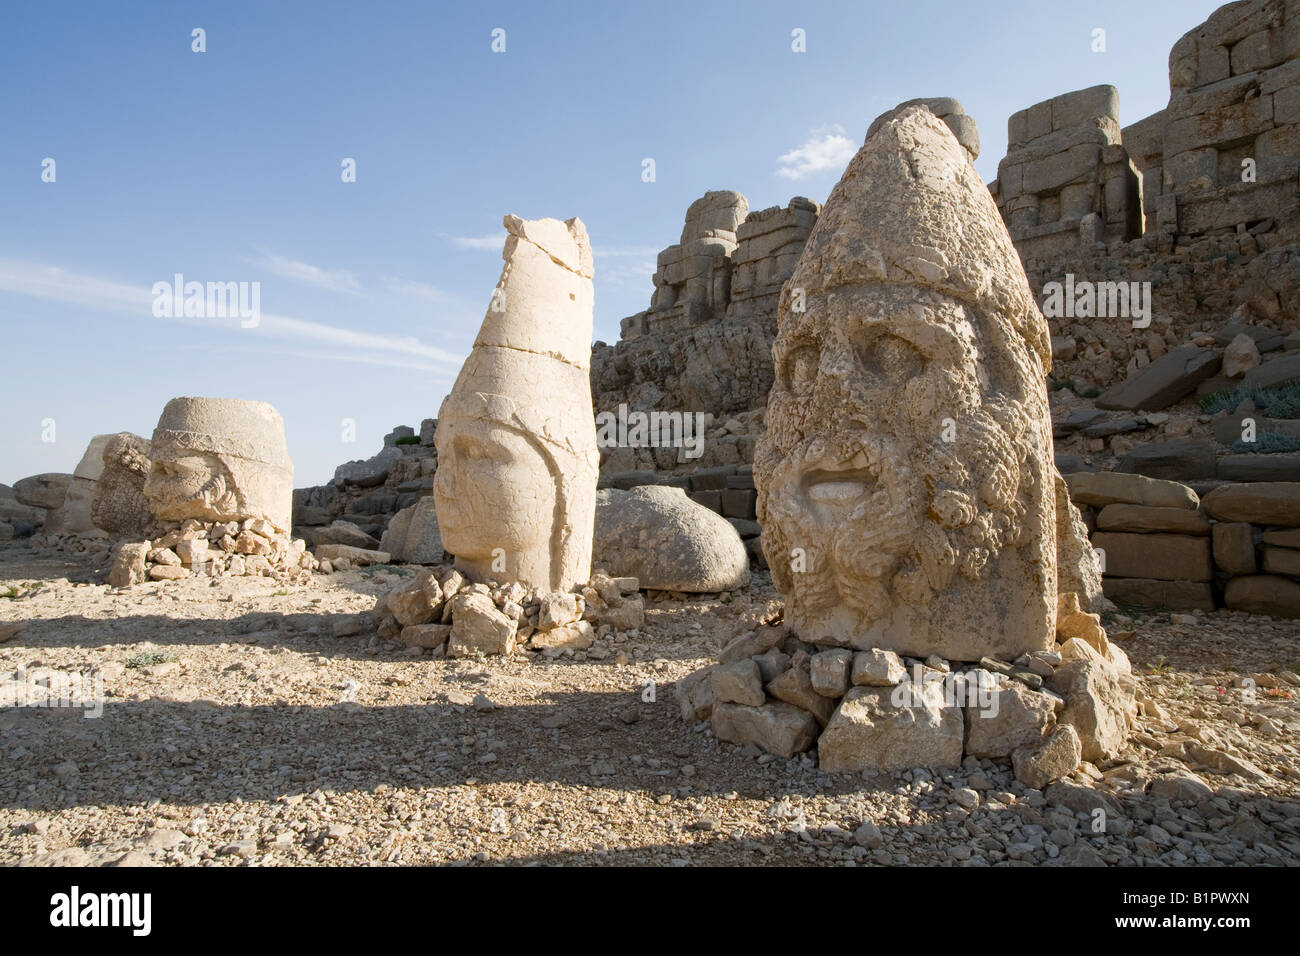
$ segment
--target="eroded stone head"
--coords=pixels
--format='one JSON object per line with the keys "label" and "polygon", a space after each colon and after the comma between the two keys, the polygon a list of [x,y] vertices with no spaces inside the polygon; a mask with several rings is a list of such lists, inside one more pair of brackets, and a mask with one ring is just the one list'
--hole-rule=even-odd
{"label": "eroded stone head", "polygon": [[589,381],[593,297],[591,252],[585,228],[579,219],[527,221],[507,215],[503,274],[474,346],[440,412],[435,440],[439,464],[434,485],[435,507],[444,548],[456,556],[458,567],[477,580],[518,581],[529,586],[566,590],[590,577],[598,455]]}
{"label": "eroded stone head", "polygon": [[831,195],[794,273],[782,292],[766,432],[756,449],[755,474],[764,547],[776,584],[787,597],[786,619],[804,640],[968,661],[987,655],[1007,658],[1052,644],[1056,587],[1051,433],[1044,374],[1050,359],[1048,332],[990,195],[952,132],[923,105],[904,108],[875,129]]}
{"label": "eroded stone head", "polygon": [[181,521],[191,518],[206,521],[224,521],[263,518],[284,534],[290,530],[293,470],[287,450],[282,418],[272,406],[263,402],[217,398],[183,397],[169,401],[152,436],[150,473],[143,490],[155,517],[164,521]]}

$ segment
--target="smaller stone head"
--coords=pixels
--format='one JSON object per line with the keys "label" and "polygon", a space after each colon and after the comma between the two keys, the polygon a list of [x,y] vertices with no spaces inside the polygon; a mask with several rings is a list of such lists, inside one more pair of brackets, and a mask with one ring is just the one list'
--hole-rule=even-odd
{"label": "smaller stone head", "polygon": [[503,271],[498,289],[472,350],[439,413],[435,439],[439,462],[433,490],[443,547],[456,556],[457,566],[475,580],[515,580],[532,587],[566,589],[589,580],[599,456],[590,393],[589,367],[593,296],[591,251],[581,220],[524,220],[507,215]]}
{"label": "smaller stone head", "polygon": [[161,520],[241,521],[250,518],[264,518],[278,530],[287,533],[291,522],[293,470],[285,442],[283,420],[277,411],[267,403],[235,399],[184,397],[168,401],[153,435],[150,473],[143,489],[155,517]]}

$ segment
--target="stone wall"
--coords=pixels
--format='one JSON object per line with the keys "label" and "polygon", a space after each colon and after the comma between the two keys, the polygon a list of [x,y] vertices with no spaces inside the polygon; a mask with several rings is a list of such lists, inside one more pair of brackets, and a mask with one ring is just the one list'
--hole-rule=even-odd
{"label": "stone wall", "polygon": [[999,165],[999,176],[990,187],[1022,259],[1059,256],[1083,245],[1134,239],[1142,233],[1141,176],[1122,143],[1118,92],[1113,86],[1103,85],[1055,97],[1016,113],[1008,121],[1008,154]]}
{"label": "stone wall", "polygon": [[1104,594],[1118,605],[1181,611],[1209,611],[1220,607],[1281,617],[1300,618],[1300,483],[1280,482],[1220,485],[1202,498],[1190,487],[1171,481],[1118,473],[1080,473],[1065,476],[1072,498],[1079,506],[1102,560]]}
{"label": "stone wall", "polygon": [[1048,318],[1057,342],[1055,376],[1104,388],[1201,334],[1212,334],[1229,319],[1285,333],[1300,327],[1300,0],[1244,0],[1224,6],[1177,42],[1169,56],[1170,98],[1166,109],[1119,130],[1117,93],[1106,85],[1060,96],[1013,115],[1009,122],[1009,151],[991,188],[1022,258],[1033,290],[1042,303],[1045,285],[1070,275],[1080,280],[1151,283],[1151,321],[1141,328],[1116,317]]}
{"label": "stone wall", "polygon": [[[788,205],[750,213],[744,196],[731,190],[708,193],[689,207],[680,243],[662,251],[654,278],[655,290],[650,309],[622,320],[622,339],[612,346],[598,341],[593,348],[591,378],[595,411],[615,410],[622,403],[633,409],[702,412],[721,418],[763,409],[772,381],[771,348],[776,329],[776,302],[782,283],[791,273],[819,213],[819,205],[797,196]],[[623,470],[655,466],[650,448],[616,465]]]}

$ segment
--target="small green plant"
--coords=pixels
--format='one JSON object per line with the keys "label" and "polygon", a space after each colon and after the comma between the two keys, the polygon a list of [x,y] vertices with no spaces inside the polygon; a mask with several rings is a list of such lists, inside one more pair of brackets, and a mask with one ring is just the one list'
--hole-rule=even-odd
{"label": "small green plant", "polygon": [[418,436],[404,436],[396,439],[395,444],[398,445],[418,445],[420,440]]}
{"label": "small green plant", "polygon": [[1162,675],[1168,672],[1169,666],[1164,655],[1161,656],[1158,661],[1151,667],[1150,672],[1153,675]]}
{"label": "small green plant", "polygon": [[278,590],[273,592],[272,596],[278,597],[279,596],[287,596],[288,592],[284,590]]}
{"label": "small green plant", "polygon": [[1196,400],[1202,411],[1207,414],[1215,414],[1221,411],[1232,411],[1241,401],[1235,398],[1238,393],[1231,390],[1224,390],[1197,396]]}
{"label": "small green plant", "polygon": [[1282,419],[1300,418],[1300,385],[1286,385],[1267,389],[1241,389],[1220,391],[1198,397],[1197,402],[1204,413],[1211,414],[1234,410],[1248,398],[1265,417]]}
{"label": "small green plant", "polygon": [[1075,381],[1071,378],[1055,379],[1050,380],[1049,386],[1052,391],[1058,391],[1063,389],[1067,389],[1073,391],[1075,388]]}
{"label": "small green plant", "polygon": [[11,599],[15,598],[17,595],[17,589],[10,586],[4,585],[0,587],[0,598]]}
{"label": "small green plant", "polygon": [[138,653],[127,659],[125,666],[131,669],[137,669],[177,660],[177,656],[169,651],[149,651]]}
{"label": "small green plant", "polygon": [[1233,451],[1240,452],[1265,454],[1300,450],[1300,437],[1273,432],[1267,432],[1257,436],[1257,440],[1252,442],[1238,441],[1231,446]]}

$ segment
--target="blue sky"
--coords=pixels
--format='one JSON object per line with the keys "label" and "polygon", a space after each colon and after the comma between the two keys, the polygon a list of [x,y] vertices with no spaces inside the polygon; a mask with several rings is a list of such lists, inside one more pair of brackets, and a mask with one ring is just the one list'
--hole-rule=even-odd
{"label": "blue sky", "polygon": [[[469,348],[499,273],[503,215],[584,219],[596,253],[595,339],[617,340],[619,318],[647,307],[656,252],[677,239],[686,206],[708,189],[739,189],[756,210],[802,194],[823,201],[875,115],[913,96],[956,96],[979,124],[983,150],[977,166],[987,181],[996,175],[1009,114],[1053,95],[1107,81],[1119,87],[1125,124],[1166,105],[1168,48],[1219,5],[1208,0],[943,2],[481,3],[7,3],[0,15],[0,323],[7,348],[0,384],[0,482],[46,471],[72,471],[92,434],[126,430],[149,436],[167,399],[182,394],[255,398],[273,403],[284,416],[298,486],[327,481],[337,463],[373,454],[391,426],[433,416]],[[200,282],[260,282],[261,323],[252,329],[230,320],[154,318],[150,288],[178,273]],[[356,160],[356,183],[341,182],[343,159]],[[1090,51],[1096,27],[1106,29],[1106,53]],[[505,53],[491,52],[493,29],[505,29]],[[195,27],[206,30],[206,53],[191,50]],[[790,50],[795,28],[806,31],[806,53]],[[656,180],[642,182],[642,159],[655,159]],[[56,182],[41,182],[45,158],[55,159]],[[344,419],[355,421],[355,442],[345,442]]]}

